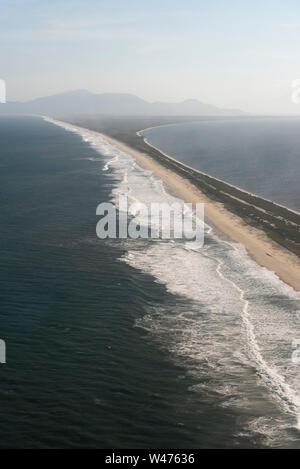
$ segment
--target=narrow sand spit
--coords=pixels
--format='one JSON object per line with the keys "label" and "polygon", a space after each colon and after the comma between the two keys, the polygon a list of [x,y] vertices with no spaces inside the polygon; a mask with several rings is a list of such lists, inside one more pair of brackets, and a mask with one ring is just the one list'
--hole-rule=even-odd
{"label": "narrow sand spit", "polygon": [[[300,259],[294,254],[278,244],[267,236],[263,231],[246,224],[242,219],[225,208],[221,202],[217,202],[210,199],[186,179],[162,165],[148,155],[129,146],[122,142],[104,134],[89,129],[85,129],[89,132],[99,135],[123,151],[132,156],[144,167],[150,170],[181,197],[187,202],[194,203],[201,202],[205,204],[205,217],[220,231],[226,235],[232,240],[242,244],[258,264],[274,272],[278,277],[297,291],[300,291]],[[73,125],[73,127],[84,128]]]}

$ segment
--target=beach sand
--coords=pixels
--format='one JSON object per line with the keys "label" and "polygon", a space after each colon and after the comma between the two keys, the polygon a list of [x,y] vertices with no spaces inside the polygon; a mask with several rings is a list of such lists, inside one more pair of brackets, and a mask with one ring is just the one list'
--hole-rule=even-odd
{"label": "beach sand", "polygon": [[150,170],[166,184],[171,189],[177,193],[180,197],[186,201],[194,204],[200,202],[204,203],[205,217],[218,230],[226,235],[230,239],[243,245],[257,263],[275,273],[278,277],[297,291],[300,291],[300,260],[297,255],[289,251],[268,237],[263,231],[250,226],[244,222],[241,218],[224,208],[223,204],[210,199],[186,179],[162,165],[148,155],[129,146],[122,142],[102,133],[87,129],[90,132],[100,135],[111,143],[132,156],[145,168]]}

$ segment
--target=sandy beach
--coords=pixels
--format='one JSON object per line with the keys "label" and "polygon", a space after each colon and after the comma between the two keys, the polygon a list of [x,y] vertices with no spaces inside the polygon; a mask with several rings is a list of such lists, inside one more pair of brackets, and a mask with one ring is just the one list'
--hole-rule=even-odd
{"label": "sandy beach", "polygon": [[[85,130],[100,135],[111,143],[132,156],[144,167],[150,170],[158,177],[171,189],[187,202],[194,203],[201,202],[205,204],[205,219],[211,224],[230,239],[243,245],[257,263],[275,273],[278,277],[297,291],[300,291],[300,260],[297,255],[289,251],[271,239],[261,230],[255,228],[245,223],[242,218],[225,209],[222,203],[211,200],[189,181],[161,164],[145,153],[141,152],[122,142],[105,134],[88,129]],[[169,158],[173,157],[165,155]]]}

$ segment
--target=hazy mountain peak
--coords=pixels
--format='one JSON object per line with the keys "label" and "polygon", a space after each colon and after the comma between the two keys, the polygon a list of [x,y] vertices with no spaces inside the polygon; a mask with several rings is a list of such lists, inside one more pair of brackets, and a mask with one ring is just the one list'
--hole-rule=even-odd
{"label": "hazy mountain peak", "polygon": [[7,103],[0,106],[0,111],[2,114],[9,113],[16,113],[45,114],[59,116],[59,115],[74,114],[125,115],[139,115],[143,116],[147,115],[182,116],[207,116],[234,115],[245,115],[242,111],[223,110],[215,106],[203,103],[196,99],[188,99],[182,102],[176,103],[155,102],[151,103],[135,95],[128,93],[104,93],[96,94],[84,89],[77,89],[64,92],[49,96],[42,97],[29,101],[21,103],[16,102],[12,103]]}

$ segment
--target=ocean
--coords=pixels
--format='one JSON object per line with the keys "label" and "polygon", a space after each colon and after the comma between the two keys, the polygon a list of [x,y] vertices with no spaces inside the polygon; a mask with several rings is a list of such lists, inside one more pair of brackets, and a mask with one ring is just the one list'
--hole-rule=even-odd
{"label": "ocean", "polygon": [[168,192],[161,181],[140,166],[128,155],[92,132],[36,117],[0,117],[1,151],[0,155],[1,219],[0,284],[0,339],[5,340],[7,348],[7,364],[0,364],[0,448],[235,448],[300,447],[300,429],[299,364],[292,360],[294,341],[300,339],[299,308],[300,295],[250,258],[242,246],[222,238],[207,224],[204,247],[191,250],[182,240],[112,239],[99,240],[96,235],[96,206],[102,202],[117,202],[120,193],[143,203],[175,201],[177,196]]}
{"label": "ocean", "polygon": [[300,117],[273,118],[248,118],[212,119],[191,123],[170,125],[153,128],[142,132],[150,143],[184,163],[248,191],[300,212]]}

